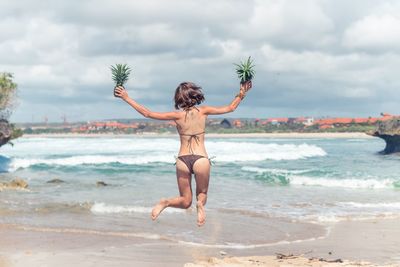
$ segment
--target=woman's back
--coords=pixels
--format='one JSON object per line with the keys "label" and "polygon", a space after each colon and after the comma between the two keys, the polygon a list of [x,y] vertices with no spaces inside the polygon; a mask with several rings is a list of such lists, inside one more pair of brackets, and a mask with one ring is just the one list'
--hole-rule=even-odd
{"label": "woman's back", "polygon": [[184,111],[183,111],[181,117],[175,121],[177,125],[177,129],[180,136],[181,144],[179,155],[194,154],[202,155],[207,156],[204,144],[205,127],[207,116],[201,110],[201,108],[193,107]]}

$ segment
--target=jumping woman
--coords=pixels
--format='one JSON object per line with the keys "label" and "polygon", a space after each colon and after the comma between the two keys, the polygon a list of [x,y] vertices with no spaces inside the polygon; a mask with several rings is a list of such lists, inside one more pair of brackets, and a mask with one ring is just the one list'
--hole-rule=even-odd
{"label": "jumping woman", "polygon": [[147,118],[162,120],[171,120],[175,121],[181,144],[176,163],[176,172],[178,185],[180,196],[167,199],[161,199],[157,205],[156,204],[152,210],[151,216],[154,221],[164,209],[168,207],[187,209],[192,205],[192,194],[191,179],[193,173],[196,181],[197,213],[197,222],[198,226],[204,225],[206,216],[204,207],[206,203],[210,174],[210,162],[204,145],[206,120],[208,115],[218,115],[232,112],[236,109],[247,93],[252,87],[251,81],[240,84],[240,91],[229,105],[220,107],[204,106],[199,106],[205,99],[200,87],[190,82],[182,82],[176,89],[174,98],[176,111],[168,112],[157,112],[151,111],[145,107],[129,97],[127,92],[124,87],[115,87],[115,95],[122,99],[142,115]]}

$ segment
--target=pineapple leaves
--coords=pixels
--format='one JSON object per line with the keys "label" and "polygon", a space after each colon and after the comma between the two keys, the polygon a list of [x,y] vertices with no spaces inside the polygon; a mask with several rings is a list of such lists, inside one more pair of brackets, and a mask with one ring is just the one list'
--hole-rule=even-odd
{"label": "pineapple leaves", "polygon": [[241,83],[246,83],[244,82],[250,81],[254,78],[255,74],[255,70],[254,69],[255,65],[253,65],[253,59],[252,61],[250,56],[246,61],[242,62],[239,63],[241,64],[234,64],[236,67],[236,72]]}
{"label": "pineapple leaves", "polygon": [[129,75],[131,72],[131,71],[130,67],[126,64],[116,64],[115,66],[111,66],[111,68],[112,78],[116,85],[117,86],[123,86],[128,80]]}

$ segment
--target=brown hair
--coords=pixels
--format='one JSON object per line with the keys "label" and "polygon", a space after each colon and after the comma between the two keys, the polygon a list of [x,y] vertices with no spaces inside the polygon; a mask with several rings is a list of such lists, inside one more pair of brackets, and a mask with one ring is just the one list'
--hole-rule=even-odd
{"label": "brown hair", "polygon": [[204,96],[201,90],[202,88],[193,83],[189,82],[183,82],[176,88],[174,100],[175,100],[175,108],[178,109],[182,108],[183,109],[187,109],[201,103],[205,100]]}

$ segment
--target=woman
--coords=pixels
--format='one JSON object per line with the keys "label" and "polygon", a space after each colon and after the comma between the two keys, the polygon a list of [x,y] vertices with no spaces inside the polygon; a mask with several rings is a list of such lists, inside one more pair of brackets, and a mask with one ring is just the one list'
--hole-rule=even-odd
{"label": "woman", "polygon": [[204,102],[204,97],[200,87],[190,82],[183,82],[176,88],[175,95],[175,108],[179,111],[165,112],[154,112],[141,105],[129,97],[127,91],[122,87],[115,87],[115,95],[125,101],[146,118],[162,120],[174,120],[177,126],[177,130],[180,136],[181,145],[176,163],[176,169],[177,179],[180,196],[168,199],[161,199],[159,203],[153,208],[151,216],[154,221],[165,208],[170,207],[186,209],[190,207],[192,203],[192,195],[191,180],[192,174],[194,174],[196,183],[197,211],[197,220],[198,226],[204,225],[206,216],[204,206],[207,200],[207,193],[209,184],[210,168],[210,164],[204,144],[205,128],[206,120],[208,115],[216,115],[228,113],[234,111],[249,90],[253,87],[251,81],[240,85],[240,91],[229,105],[220,107],[204,106],[196,106]]}

